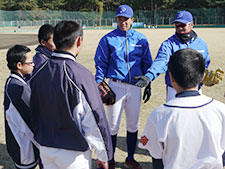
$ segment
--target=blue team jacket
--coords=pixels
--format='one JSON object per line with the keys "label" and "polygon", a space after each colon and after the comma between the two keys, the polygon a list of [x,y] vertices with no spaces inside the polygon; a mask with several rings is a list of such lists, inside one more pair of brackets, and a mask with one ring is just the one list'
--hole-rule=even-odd
{"label": "blue team jacket", "polygon": [[145,75],[150,78],[151,74],[149,70],[152,63],[152,59],[147,38],[142,34],[136,31],[132,28],[127,31],[121,31],[118,27],[104,36],[100,41],[96,51],[95,58],[96,75],[95,76],[96,81],[99,82],[103,81],[105,77],[108,78],[117,79],[134,85],[137,81],[132,78],[140,75]]}
{"label": "blue team jacket", "polygon": [[198,37],[197,38],[197,34],[194,35],[196,35],[193,39],[186,43],[181,42],[175,34],[162,43],[157,55],[150,69],[151,72],[153,76],[149,79],[152,80],[153,80],[158,77],[161,73],[165,73],[166,71],[165,81],[166,85],[167,85],[171,86],[171,82],[170,80],[169,73],[167,65],[169,61],[171,55],[175,52],[181,49],[187,48],[191,48],[196,50],[202,54],[205,60],[205,64],[206,68],[207,68],[210,62],[210,58],[208,52],[208,48],[206,42],[202,39]]}

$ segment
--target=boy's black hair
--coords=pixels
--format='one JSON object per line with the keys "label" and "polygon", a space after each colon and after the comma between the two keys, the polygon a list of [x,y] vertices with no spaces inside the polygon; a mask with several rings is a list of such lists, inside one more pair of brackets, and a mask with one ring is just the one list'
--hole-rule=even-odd
{"label": "boy's black hair", "polygon": [[203,77],[205,70],[205,61],[202,55],[197,51],[193,49],[182,49],[180,50],[175,52],[170,58],[170,60],[168,64],[168,68],[178,85],[184,89],[187,89],[195,87],[200,83]]}
{"label": "boy's black hair", "polygon": [[50,38],[50,37],[54,32],[54,26],[49,24],[45,24],[41,26],[38,32],[38,40],[41,45],[41,40],[43,40],[47,42]]}
{"label": "boy's black hair", "polygon": [[12,47],[7,51],[7,55],[6,59],[8,63],[7,64],[8,68],[12,71],[18,70],[17,69],[17,63],[20,62],[23,64],[25,63],[26,59],[26,53],[30,52],[31,50],[27,47],[23,45],[16,45]]}
{"label": "boy's black hair", "polygon": [[59,22],[55,27],[54,31],[54,35],[53,40],[56,46],[56,49],[69,49],[73,46],[75,41],[79,36],[81,37],[83,36],[83,32],[82,28],[79,24],[74,21],[66,20]]}

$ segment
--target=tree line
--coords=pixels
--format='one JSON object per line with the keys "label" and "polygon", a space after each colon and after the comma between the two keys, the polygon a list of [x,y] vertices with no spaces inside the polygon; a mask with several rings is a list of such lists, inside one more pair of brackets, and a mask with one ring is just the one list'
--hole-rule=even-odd
{"label": "tree line", "polygon": [[116,0],[118,1],[112,0],[0,0],[0,10],[14,11],[17,10],[53,10],[76,11],[93,11],[97,12],[108,11],[115,11],[120,4],[127,4],[131,6],[135,10],[155,10],[176,9],[209,8],[215,8],[219,7],[221,8],[225,8],[225,0]]}

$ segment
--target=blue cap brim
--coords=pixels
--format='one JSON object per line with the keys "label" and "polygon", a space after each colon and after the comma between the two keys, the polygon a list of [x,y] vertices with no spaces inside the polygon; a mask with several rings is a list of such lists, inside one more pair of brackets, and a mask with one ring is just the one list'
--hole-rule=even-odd
{"label": "blue cap brim", "polygon": [[133,16],[123,14],[120,14],[116,15],[116,17],[121,16],[128,18],[132,18]]}
{"label": "blue cap brim", "polygon": [[180,19],[176,19],[178,20],[174,20],[172,23],[178,22],[186,24],[190,22],[189,21]]}

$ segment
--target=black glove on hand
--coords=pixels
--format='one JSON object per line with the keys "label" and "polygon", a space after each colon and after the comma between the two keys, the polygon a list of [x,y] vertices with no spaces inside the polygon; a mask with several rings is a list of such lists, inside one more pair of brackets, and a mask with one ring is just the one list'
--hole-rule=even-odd
{"label": "black glove on hand", "polygon": [[145,103],[150,99],[151,93],[151,84],[150,82],[146,88],[145,88],[143,96],[144,103]]}
{"label": "black glove on hand", "polygon": [[145,87],[149,84],[150,80],[148,77],[143,75],[144,76],[137,76],[132,79],[137,80],[139,81],[135,84],[135,85],[142,88],[143,87]]}

